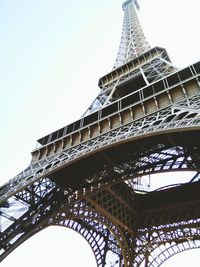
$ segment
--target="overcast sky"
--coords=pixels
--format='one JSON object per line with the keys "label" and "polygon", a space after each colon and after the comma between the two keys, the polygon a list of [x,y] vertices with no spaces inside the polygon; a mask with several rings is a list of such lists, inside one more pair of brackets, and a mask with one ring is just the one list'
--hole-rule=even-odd
{"label": "overcast sky", "polygon": [[[0,0],[0,34],[1,38],[0,47],[0,130],[1,166],[0,185],[27,167],[31,159],[30,152],[35,148],[36,140],[45,135],[79,118],[84,112],[99,92],[98,85],[98,79],[112,69],[118,49],[122,27],[123,15],[121,7],[122,0],[103,0],[99,1],[85,0],[70,1],[66,0]],[[183,1],[179,0],[141,0],[141,10],[139,14],[143,28],[151,46],[161,46],[166,48],[174,64],[180,68],[200,60],[199,19],[199,10],[200,5],[198,0]],[[44,231],[23,244],[2,263],[1,267],[20,266],[34,266],[43,262],[47,267],[55,266],[57,256],[64,248],[64,258],[60,257],[60,265],[64,261],[66,266],[79,266],[96,267],[93,256],[86,256],[87,252],[91,253],[83,239],[76,240],[76,235],[70,236],[71,232],[66,230],[53,228]],[[81,259],[81,263],[70,262],[69,256],[74,256],[75,251],[67,253],[69,247],[73,248],[73,242],[78,250],[75,255],[76,260]],[[162,266],[189,266],[181,256],[182,263],[177,264],[173,258],[174,265],[167,264]],[[82,251],[84,256],[78,255]],[[32,259],[35,254],[39,256]],[[84,258],[87,263],[82,263]],[[91,266],[88,260],[91,259]]]}

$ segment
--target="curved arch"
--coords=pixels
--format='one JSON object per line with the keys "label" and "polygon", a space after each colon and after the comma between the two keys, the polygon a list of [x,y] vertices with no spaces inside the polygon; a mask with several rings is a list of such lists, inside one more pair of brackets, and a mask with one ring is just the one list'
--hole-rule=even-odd
{"label": "curved arch", "polygon": [[[9,254],[19,246],[27,240],[41,231],[48,227],[52,225],[58,225],[69,228],[74,230],[78,233],[87,241],[91,248],[95,257],[96,261],[98,267],[104,267],[106,259],[106,253],[109,248],[107,242],[111,243],[113,250],[111,251],[118,253],[119,259],[123,254],[123,260],[126,266],[128,266],[126,262],[130,260],[129,250],[122,232],[117,226],[113,224],[106,218],[99,215],[98,214],[99,218],[97,218],[97,213],[90,217],[84,216],[71,216],[71,218],[64,218],[62,213],[58,212],[57,214],[41,225],[35,227],[33,230],[29,231],[23,235],[15,242],[11,249],[4,254],[1,260],[2,260]],[[101,227],[103,227],[106,234],[105,236],[99,234],[103,232]],[[96,228],[95,230],[94,223],[96,220]],[[84,217],[85,220],[80,220]],[[99,219],[102,217],[102,220]]]}
{"label": "curved arch", "polygon": [[[152,119],[148,121],[146,117],[142,120],[134,121],[114,129],[107,133],[102,134],[90,140],[66,149],[59,153],[49,158],[46,158],[44,162],[41,159],[35,166],[31,164],[27,169],[9,182],[14,186],[6,185],[0,197],[1,202],[20,191],[20,188],[30,185],[39,180],[45,177],[52,177],[61,170],[65,169],[68,166],[70,170],[74,164],[75,166],[78,161],[88,160],[91,156],[94,158],[99,156],[103,150],[107,153],[110,149],[120,149],[120,146],[129,145],[134,143],[141,142],[143,143],[154,138],[161,138],[166,139],[166,135],[173,138],[175,134],[179,135],[185,133],[191,133],[199,132],[199,124],[200,120],[198,116],[190,119],[185,118],[181,120],[173,120],[167,123],[162,123],[151,127],[151,121],[155,122],[155,117],[152,113]],[[149,127],[141,128],[146,125]],[[170,115],[171,113],[171,107],[170,109]]]}
{"label": "curved arch", "polygon": [[[134,144],[123,145],[121,151],[119,147],[118,149],[113,148],[113,154],[111,154],[109,150],[107,154],[112,164],[107,163],[99,170],[97,170],[95,174],[87,178],[87,181],[91,181],[91,185],[94,187],[95,182],[103,186],[103,182],[111,183],[111,175],[113,179],[112,182],[115,182],[121,180],[133,180],[139,177],[151,174],[155,174],[167,172],[184,171],[199,171],[198,156],[195,150],[200,147],[200,144],[193,145],[194,137],[191,136],[191,140],[190,144],[186,144],[186,139],[183,139],[181,147],[181,142],[178,138],[178,135],[170,135],[168,136],[158,136],[154,139],[144,139],[137,143],[137,147],[135,148]],[[177,145],[172,146],[172,145],[169,141],[171,138],[174,143],[177,137]],[[186,138],[186,135],[189,139],[189,132],[188,135],[183,133],[182,137]],[[161,144],[162,138],[167,138],[163,141],[167,143]],[[122,154],[123,149],[126,150],[126,154]]]}
{"label": "curved arch", "polygon": [[[199,170],[199,159],[198,154],[200,147],[200,142],[193,137],[199,136],[199,126],[200,120],[197,116],[191,119],[186,118],[178,120],[172,120],[169,122],[151,126],[151,122],[155,120],[154,113],[143,119],[122,125],[118,128],[113,128],[110,132],[106,132],[90,140],[68,149],[52,157],[50,162],[46,158],[43,166],[41,162],[36,164],[37,166],[27,170],[35,172],[27,175],[26,171],[21,176],[16,178],[17,182],[8,184],[12,195],[23,188],[47,175],[55,181],[54,176],[59,175],[59,171],[68,168],[74,177],[73,167],[77,168],[76,162],[83,162],[78,166],[83,166],[95,161],[98,157],[102,156],[102,161],[101,165],[95,164],[92,174],[90,173],[86,177],[80,172],[82,177],[77,178],[78,183],[73,187],[74,191],[79,189],[83,191],[87,188],[92,191],[98,189],[99,185],[106,186],[109,182],[113,183],[117,181],[126,180],[147,174],[163,172],[167,170],[173,171],[178,169]],[[128,250],[126,242],[122,232],[120,243]],[[10,193],[5,190],[0,197],[7,198]],[[166,117],[165,113],[163,117],[159,114],[160,118]],[[84,160],[87,160],[87,164],[84,165]],[[122,154],[123,149],[127,152]],[[189,135],[190,142],[187,141]],[[23,238],[28,238],[25,234]],[[73,186],[74,179],[71,181]],[[111,228],[114,234],[116,232]],[[91,219],[95,220],[95,216]],[[21,182],[23,179],[23,185]]]}
{"label": "curved arch", "polygon": [[22,266],[49,266],[87,266],[97,266],[96,262],[95,257],[87,241],[74,231],[70,229],[63,228],[56,226],[51,226],[42,229],[36,234],[29,238],[21,245],[16,248],[0,265],[1,267]]}
{"label": "curved arch", "polygon": [[192,118],[193,118],[199,115],[197,112],[190,112],[187,116],[186,114],[186,118],[189,118],[187,119]]}
{"label": "curved arch", "polygon": [[96,261],[98,267],[104,267],[105,265],[105,241],[102,236],[99,235],[101,234],[95,234],[95,231],[91,230],[92,229],[89,230],[85,227],[79,222],[74,220],[65,220],[62,224],[58,222],[54,224],[58,226],[66,227],[73,230],[82,236],[87,242],[92,250],[95,257]]}
{"label": "curved arch", "polygon": [[[59,225],[71,228],[78,232],[87,240],[91,247],[97,260],[98,266],[104,267],[106,258],[106,254],[110,249],[114,254],[118,255],[119,260],[124,262],[124,266],[129,266],[130,262],[132,261],[132,257],[131,252],[124,234],[120,227],[112,223],[112,221],[105,216],[102,215],[97,212],[92,210],[87,207],[85,211],[81,208],[80,214],[73,211],[73,215],[69,216],[63,211],[58,213],[55,217],[55,221],[52,219],[49,225]],[[95,240],[96,236],[99,236],[98,241]],[[104,240],[99,237],[102,235]],[[79,209],[77,206],[76,208],[78,211]],[[81,224],[85,225],[83,228]],[[103,236],[103,233],[107,235]],[[74,221],[76,223],[73,225]],[[90,231],[89,233],[88,228]],[[89,234],[89,236],[86,235]],[[100,241],[100,243],[97,242]]]}
{"label": "curved arch", "polygon": [[200,236],[198,240],[189,240],[181,243],[175,244],[175,243],[166,248],[155,257],[153,259],[149,264],[149,266],[155,266],[154,263],[156,263],[156,266],[160,266],[169,259],[178,254],[184,252],[188,250],[197,249],[199,249],[200,247]]}
{"label": "curved arch", "polygon": [[172,121],[176,118],[176,114],[172,114],[170,115],[165,118],[164,117],[163,123],[168,123]]}
{"label": "curved arch", "polygon": [[139,266],[146,261],[148,262],[148,266],[159,266],[163,263],[168,259],[177,254],[186,250],[196,248],[200,248],[200,230],[198,226],[200,221],[200,219],[195,220],[191,220],[187,222],[181,222],[178,224],[170,224],[165,227],[153,227],[150,232],[146,231],[140,236],[138,238],[138,244],[140,244],[140,248],[137,254],[139,258]]}
{"label": "curved arch", "polygon": [[[148,150],[144,152],[140,146],[139,150],[140,154],[139,155],[133,151],[132,147],[128,146],[131,148],[128,152],[130,152],[130,156],[126,154],[122,160],[117,164],[112,165],[112,164],[105,166],[104,169],[99,172],[93,179],[99,182],[103,181],[105,187],[107,182],[111,180],[110,178],[112,174],[113,179],[112,182],[128,179],[135,174],[135,178],[136,176],[145,174],[158,172],[165,171],[165,167],[171,166],[171,171],[176,169],[173,167],[183,168],[183,166],[184,160],[187,160],[187,154],[184,154],[186,150],[181,150],[180,146],[172,149],[170,142],[168,150],[168,146],[161,146],[156,143],[158,139],[156,137],[153,143],[150,143],[147,145]],[[189,160],[187,165],[185,169],[189,169],[191,166],[191,169],[196,168],[195,161],[193,162]],[[168,155],[163,159],[162,155]],[[128,251],[127,245],[124,245],[127,251]],[[133,155],[133,160],[131,163],[130,161]],[[95,189],[98,189],[99,183],[97,186]],[[194,150],[194,153],[199,152]],[[151,157],[153,157],[153,161],[152,162]],[[169,153],[171,157],[168,157]],[[194,161],[195,159],[195,153],[194,155]],[[95,216],[92,218],[95,220]],[[150,146],[153,144],[154,147]],[[189,146],[185,148],[190,148]],[[124,243],[124,239],[122,238],[122,239]],[[181,160],[179,161],[179,157]],[[92,189],[93,183],[91,187]],[[163,138],[163,136],[160,137]],[[161,157],[158,156],[161,155]]]}

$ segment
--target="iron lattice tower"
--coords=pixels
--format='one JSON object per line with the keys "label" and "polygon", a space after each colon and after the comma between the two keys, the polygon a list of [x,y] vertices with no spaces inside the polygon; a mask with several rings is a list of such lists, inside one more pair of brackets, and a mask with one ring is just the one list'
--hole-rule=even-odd
{"label": "iron lattice tower", "polygon": [[[28,168],[0,188],[0,212],[1,228],[0,259],[2,260],[25,240],[47,227],[53,225],[61,225],[76,230],[89,242],[96,258],[97,266],[159,266],[170,257],[182,251],[200,247],[200,220],[199,173],[200,159],[199,155],[200,143],[199,139],[200,121],[200,61],[179,71],[173,66],[165,49],[158,47],[150,48],[141,29],[136,13],[137,1],[128,0],[123,4],[124,22],[119,52],[113,70],[99,80],[100,93],[81,119],[38,140],[40,147],[32,152],[32,160]],[[146,175],[168,172],[172,174],[179,170],[194,170],[196,174],[189,182],[151,191],[145,185]]]}

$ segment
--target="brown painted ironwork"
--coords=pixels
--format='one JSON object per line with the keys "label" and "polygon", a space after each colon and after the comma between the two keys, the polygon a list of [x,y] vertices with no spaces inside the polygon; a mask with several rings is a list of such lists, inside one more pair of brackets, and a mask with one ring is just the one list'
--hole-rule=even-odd
{"label": "brown painted ironwork", "polygon": [[[2,260],[23,242],[47,227],[54,225],[70,228],[81,234],[89,243],[94,253],[98,267],[109,266],[154,266],[158,266],[174,255],[183,251],[200,247],[200,155],[200,61],[179,71],[173,66],[165,49],[158,47],[150,48],[141,29],[136,13],[137,1],[127,0],[123,5],[125,15],[123,32],[119,51],[114,69],[98,81],[102,90],[81,119],[38,140],[39,147],[32,152],[32,161],[27,168],[0,188],[0,260]],[[157,174],[168,173],[175,176],[178,171],[192,171],[196,174],[187,183],[171,185],[155,190],[151,190],[149,182],[145,183],[145,177]]]}

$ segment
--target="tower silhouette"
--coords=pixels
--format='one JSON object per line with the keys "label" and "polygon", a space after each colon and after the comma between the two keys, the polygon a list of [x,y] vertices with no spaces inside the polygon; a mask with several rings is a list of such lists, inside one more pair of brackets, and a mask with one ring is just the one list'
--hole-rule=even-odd
{"label": "tower silhouette", "polygon": [[[0,190],[1,216],[1,232],[0,259],[2,260],[24,241],[50,225],[61,225],[76,230],[89,242],[96,258],[97,266],[159,266],[170,257],[184,250],[200,247],[199,234],[200,217],[199,176],[199,125],[200,87],[199,80],[200,66],[199,62],[180,70],[174,67],[165,49],[158,47],[150,48],[139,23],[136,11],[139,6],[136,0],[128,0],[123,3],[124,21],[119,51],[112,71],[99,80],[100,93],[80,119],[38,140],[40,146],[32,152],[32,160],[28,168],[4,185]],[[189,183],[170,186],[153,191],[149,190],[147,177],[152,174],[177,171],[178,170],[194,170],[196,174]],[[108,264],[108,257],[113,261]]]}

